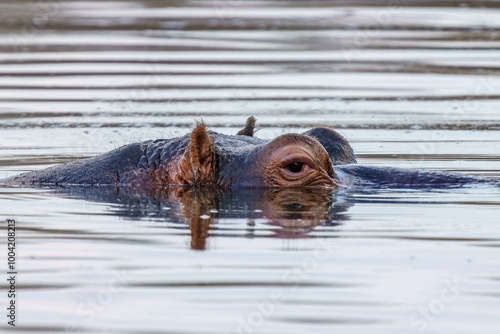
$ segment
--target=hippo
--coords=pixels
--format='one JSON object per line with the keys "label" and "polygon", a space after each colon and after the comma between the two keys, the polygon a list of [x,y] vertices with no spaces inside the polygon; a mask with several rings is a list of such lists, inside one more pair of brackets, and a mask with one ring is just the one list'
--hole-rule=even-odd
{"label": "hippo", "polygon": [[329,127],[317,127],[302,133],[288,133],[271,140],[254,137],[256,119],[251,115],[242,129],[235,135],[228,135],[210,131],[205,124],[199,122],[190,133],[177,138],[152,140],[126,145],[98,156],[74,161],[39,170],[10,177],[2,181],[4,184],[35,187],[40,186],[111,186],[151,191],[177,187],[258,188],[289,187],[323,187],[336,188],[369,187],[411,188],[444,187],[458,187],[480,183],[500,184],[498,180],[464,175],[457,173],[384,167],[358,166],[353,149],[345,138]]}

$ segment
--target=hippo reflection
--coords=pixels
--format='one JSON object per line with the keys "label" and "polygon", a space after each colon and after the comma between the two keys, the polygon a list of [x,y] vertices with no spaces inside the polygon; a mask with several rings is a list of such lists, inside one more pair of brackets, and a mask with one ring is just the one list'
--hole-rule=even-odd
{"label": "hippo reflection", "polygon": [[[334,194],[332,189],[320,188],[264,188],[240,189],[236,191],[193,187],[170,188],[152,193],[133,190],[127,188],[99,187],[58,187],[52,190],[60,196],[113,204],[110,208],[113,214],[125,219],[138,219],[145,218],[149,220],[153,218],[179,223],[179,227],[189,226],[191,242],[190,247],[196,250],[204,250],[209,236],[224,236],[232,232],[235,219],[246,221],[247,228],[245,236],[250,238],[259,236],[265,231],[264,237],[271,231],[273,237],[289,239],[306,237],[317,226],[338,225],[349,218],[344,214],[352,205],[341,196]],[[230,221],[229,225],[223,224]]]}
{"label": "hippo reflection", "polygon": [[86,185],[90,186],[107,185],[137,189],[161,190],[174,186],[230,188],[258,188],[319,186],[332,188],[361,186],[410,187],[453,187],[482,182],[498,183],[498,181],[452,173],[444,172],[361,166],[357,165],[354,153],[348,142],[333,129],[322,127],[314,128],[301,134],[296,133],[286,134],[269,141],[253,137],[256,118],[250,117],[245,127],[235,135],[226,135],[207,130],[203,124],[198,124],[192,132],[182,137],[142,142],[130,144],[93,158],[83,159],[28,173],[6,179],[4,183],[30,186],[49,185]]}

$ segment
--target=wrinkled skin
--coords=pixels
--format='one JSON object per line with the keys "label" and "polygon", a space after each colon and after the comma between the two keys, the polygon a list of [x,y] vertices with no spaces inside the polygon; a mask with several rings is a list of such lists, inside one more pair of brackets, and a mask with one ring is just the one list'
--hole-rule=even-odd
{"label": "wrinkled skin", "polygon": [[497,180],[462,175],[454,173],[364,166],[357,165],[354,153],[348,142],[333,129],[322,127],[315,128],[301,134],[294,133],[282,135],[270,141],[253,137],[256,118],[250,117],[245,127],[235,135],[226,135],[207,130],[203,124],[198,124],[192,132],[182,137],[142,142],[127,145],[96,157],[74,161],[38,171],[26,173],[3,180],[5,184],[29,186],[52,185],[78,185],[95,186],[108,185],[142,190],[155,191],[177,186],[198,187],[247,188],[299,187],[317,186],[333,188],[358,186],[412,188],[435,187],[457,187],[478,183],[500,184]]}

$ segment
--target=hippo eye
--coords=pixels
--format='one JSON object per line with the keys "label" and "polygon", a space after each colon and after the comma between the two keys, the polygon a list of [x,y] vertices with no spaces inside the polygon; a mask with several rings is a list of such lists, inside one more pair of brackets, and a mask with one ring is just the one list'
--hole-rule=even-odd
{"label": "hippo eye", "polygon": [[300,162],[295,162],[290,164],[289,164],[285,166],[289,171],[293,173],[297,173],[301,172],[304,164]]}

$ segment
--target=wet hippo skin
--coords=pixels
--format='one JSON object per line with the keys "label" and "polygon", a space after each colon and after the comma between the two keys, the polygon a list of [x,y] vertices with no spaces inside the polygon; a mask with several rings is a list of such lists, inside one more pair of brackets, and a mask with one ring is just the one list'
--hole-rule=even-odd
{"label": "wet hippo skin", "polygon": [[236,188],[289,187],[303,187],[314,186],[335,188],[364,187],[398,187],[411,188],[434,187],[457,187],[480,183],[500,184],[498,180],[463,175],[458,173],[365,166],[357,165],[355,154],[347,141],[334,130],[326,127],[317,127],[303,133],[293,133],[282,135],[270,141],[254,137],[255,118],[250,116],[244,128],[235,135],[226,135],[208,130],[204,124],[198,124],[191,133],[181,137],[129,144],[95,157],[75,161],[11,177],[1,181],[5,184],[29,186],[51,185],[60,186],[64,185],[99,186],[108,185],[138,189],[162,189],[175,186]]}

